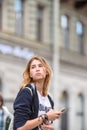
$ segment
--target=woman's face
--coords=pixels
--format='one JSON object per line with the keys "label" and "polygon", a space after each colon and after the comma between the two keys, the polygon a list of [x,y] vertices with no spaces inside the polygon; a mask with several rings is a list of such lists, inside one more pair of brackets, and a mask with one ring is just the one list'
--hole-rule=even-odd
{"label": "woman's face", "polygon": [[46,69],[40,61],[35,59],[36,60],[33,60],[30,66],[30,77],[35,81],[41,80],[45,79],[46,75],[47,74]]}

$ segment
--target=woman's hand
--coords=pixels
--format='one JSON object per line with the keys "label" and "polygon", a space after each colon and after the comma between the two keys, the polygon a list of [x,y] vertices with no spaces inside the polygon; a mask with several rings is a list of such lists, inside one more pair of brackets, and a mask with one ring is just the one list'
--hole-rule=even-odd
{"label": "woman's hand", "polygon": [[50,110],[46,113],[48,117],[48,119],[52,121],[59,118],[63,112],[54,110],[55,109],[52,109]]}
{"label": "woman's hand", "polygon": [[44,124],[42,125],[41,125],[40,129],[43,130],[54,130],[53,126],[50,124],[46,124],[48,125]]}

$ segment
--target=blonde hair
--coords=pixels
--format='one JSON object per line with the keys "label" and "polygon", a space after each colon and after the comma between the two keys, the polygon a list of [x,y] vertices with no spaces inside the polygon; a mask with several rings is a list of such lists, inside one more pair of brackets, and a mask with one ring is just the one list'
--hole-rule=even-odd
{"label": "blonde hair", "polygon": [[33,57],[32,57],[29,61],[23,74],[23,80],[21,84],[21,86],[23,89],[26,85],[34,82],[32,78],[30,76],[30,67],[33,60],[39,60],[43,65],[46,69],[47,73],[44,83],[43,90],[42,94],[43,92],[43,96],[46,96],[48,93],[48,89],[52,74],[52,70],[49,64],[48,63],[43,57],[39,56],[35,56]]}

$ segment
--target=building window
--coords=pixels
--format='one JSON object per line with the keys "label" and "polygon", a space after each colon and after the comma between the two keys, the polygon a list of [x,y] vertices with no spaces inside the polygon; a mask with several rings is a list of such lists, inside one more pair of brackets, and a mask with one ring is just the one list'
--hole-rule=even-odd
{"label": "building window", "polygon": [[16,28],[16,34],[20,36],[23,35],[23,26],[24,12],[24,0],[15,0],[15,11],[16,23],[15,22]]}
{"label": "building window", "polygon": [[0,0],[0,30],[2,27],[2,0]]}
{"label": "building window", "polygon": [[81,54],[84,54],[84,48],[83,35],[84,37],[83,32],[83,26],[82,22],[78,21],[77,20],[76,27],[76,31],[78,38],[78,40],[79,50]]}
{"label": "building window", "polygon": [[84,106],[84,102],[83,95],[81,94],[78,95],[77,104],[77,110],[76,114],[77,118],[77,122],[76,125],[77,123],[77,128],[75,129],[80,130],[84,130],[84,112],[83,114]]}
{"label": "building window", "polygon": [[61,18],[61,26],[63,34],[64,44],[64,46],[67,50],[69,47],[69,20],[68,16],[64,15],[62,15]]}
{"label": "building window", "polygon": [[[68,112],[67,110],[63,115],[62,113],[61,120],[61,130],[68,130]],[[63,91],[61,95],[61,107],[63,107],[67,109],[68,110],[68,95],[66,91]]]}
{"label": "building window", "polygon": [[44,13],[44,6],[40,5],[38,5],[37,8],[37,39],[38,41],[42,41],[43,31],[43,21],[44,15],[43,17]]}

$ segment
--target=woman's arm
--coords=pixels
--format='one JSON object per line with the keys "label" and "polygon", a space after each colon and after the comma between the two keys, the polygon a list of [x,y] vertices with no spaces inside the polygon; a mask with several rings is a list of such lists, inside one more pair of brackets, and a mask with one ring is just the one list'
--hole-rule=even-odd
{"label": "woman's arm", "polygon": [[30,130],[35,128],[36,127],[41,125],[43,121],[44,120],[40,117],[37,118],[32,120],[28,120],[25,124],[17,129],[18,130]]}
{"label": "woman's arm", "polygon": [[52,121],[60,117],[62,113],[61,111],[57,111],[52,109],[53,110],[51,110],[45,114],[42,115],[37,118],[32,120],[29,120],[25,123],[26,124],[16,130],[30,130],[38,126],[40,126],[41,130],[47,129],[52,130],[54,130],[53,126],[51,126],[53,125],[48,123],[50,122],[46,123],[47,122],[44,123],[45,116],[47,118],[49,118],[47,119]]}
{"label": "woman's arm", "polygon": [[19,129],[26,130],[26,128],[29,130],[33,128],[34,128],[40,124],[38,120],[38,118],[37,118],[33,120],[32,121],[33,118],[32,117],[34,113],[32,113],[32,96],[29,90],[25,88],[26,89],[22,89],[18,94],[14,102],[14,127],[15,129]]}
{"label": "woman's arm", "polygon": [[48,120],[51,120],[52,121],[58,118],[59,118],[62,113],[54,110],[50,110],[47,114],[44,114],[39,117],[32,120],[30,120],[26,121],[26,122],[23,126],[18,128],[17,130],[30,130],[38,126],[40,126],[41,130],[47,129],[52,130],[54,130],[53,126],[51,126],[53,125],[48,123],[44,124],[44,122],[45,116],[43,115],[47,115],[48,116]]}

